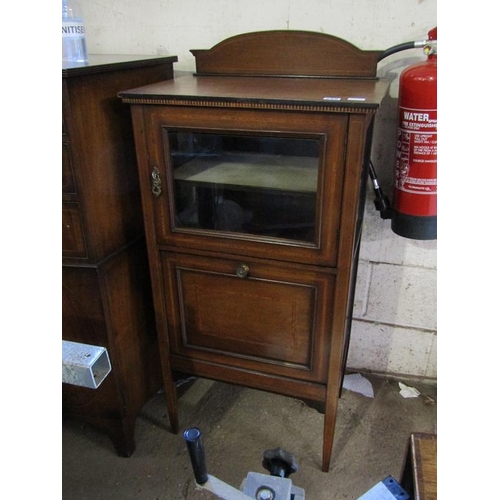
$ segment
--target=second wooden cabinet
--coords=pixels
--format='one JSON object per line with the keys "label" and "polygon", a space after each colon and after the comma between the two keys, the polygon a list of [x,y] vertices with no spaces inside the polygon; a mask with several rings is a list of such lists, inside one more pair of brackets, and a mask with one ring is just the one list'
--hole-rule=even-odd
{"label": "second wooden cabinet", "polygon": [[151,56],[90,55],[88,63],[70,64],[62,67],[62,108],[63,112],[62,157],[62,340],[106,348],[111,362],[111,372],[97,389],[62,383],[62,406],[64,416],[78,419],[106,432],[111,439],[118,454],[127,457],[135,451],[134,431],[137,417],[145,403],[161,386],[161,374],[152,299],[130,110],[117,98],[117,92],[124,86],[139,86],[172,78],[176,56],[155,57]]}

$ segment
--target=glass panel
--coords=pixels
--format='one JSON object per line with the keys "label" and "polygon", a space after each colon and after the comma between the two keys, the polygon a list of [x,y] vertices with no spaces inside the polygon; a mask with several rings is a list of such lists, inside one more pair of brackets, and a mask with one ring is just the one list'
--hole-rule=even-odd
{"label": "glass panel", "polygon": [[317,185],[320,143],[320,139],[259,136],[197,132],[169,131],[168,136],[173,169],[175,208],[175,228],[189,228],[239,233],[257,236],[282,238],[310,242],[315,242]]}

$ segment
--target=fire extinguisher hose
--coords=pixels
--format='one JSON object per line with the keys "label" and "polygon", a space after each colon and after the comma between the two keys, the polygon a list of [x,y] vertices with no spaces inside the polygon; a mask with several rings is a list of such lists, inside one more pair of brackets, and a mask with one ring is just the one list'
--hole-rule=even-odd
{"label": "fire extinguisher hose", "polygon": [[378,61],[379,62],[389,56],[398,52],[405,50],[423,47],[428,43],[428,39],[423,41],[417,41],[405,42],[394,46],[387,49],[379,56]]}
{"label": "fire extinguisher hose", "polygon": [[380,212],[380,217],[383,219],[391,219],[393,211],[388,197],[383,193],[382,189],[379,184],[375,168],[372,161],[370,159],[368,167],[370,177],[372,181],[374,190],[376,197],[374,201],[375,206],[376,210]]}

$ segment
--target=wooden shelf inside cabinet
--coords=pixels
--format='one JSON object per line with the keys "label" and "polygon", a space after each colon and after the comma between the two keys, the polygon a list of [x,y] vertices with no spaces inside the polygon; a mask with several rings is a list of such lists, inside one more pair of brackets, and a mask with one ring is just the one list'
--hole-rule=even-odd
{"label": "wooden shelf inside cabinet", "polygon": [[197,74],[180,74],[167,81],[119,92],[124,102],[131,104],[157,327],[169,416],[174,433],[179,426],[176,390],[172,375],[174,371],[320,402],[325,408],[322,470],[329,471],[338,402],[348,344],[366,181],[374,115],[389,86],[376,78],[377,51],[365,52],[336,37],[301,31],[272,31],[244,34],[225,40],[208,51],[192,51],[196,58]]}
{"label": "wooden shelf inside cabinet", "polygon": [[135,450],[134,431],[136,418],[143,405],[161,386],[161,374],[141,205],[130,109],[120,101],[116,93],[124,87],[136,87],[172,79],[175,57],[90,55],[88,63],[62,66],[62,336],[64,340],[107,348],[111,363],[111,372],[97,389],[62,383],[62,403],[64,416],[85,421],[107,433],[120,456],[130,456]]}
{"label": "wooden shelf inside cabinet", "polygon": [[288,192],[315,192],[317,184],[317,162],[314,158],[270,155],[265,154],[255,155],[229,153],[223,156],[214,156],[203,158],[196,158],[186,163],[174,173],[175,180],[188,182],[198,185],[219,185],[223,187],[246,189],[261,189]]}

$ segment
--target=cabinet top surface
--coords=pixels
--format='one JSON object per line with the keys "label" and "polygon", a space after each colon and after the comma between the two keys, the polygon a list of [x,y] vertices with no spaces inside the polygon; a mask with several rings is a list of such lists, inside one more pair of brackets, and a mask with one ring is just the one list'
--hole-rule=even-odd
{"label": "cabinet top surface", "polygon": [[103,54],[89,54],[87,63],[62,63],[62,76],[65,77],[90,74],[129,68],[146,66],[154,64],[163,63],[171,64],[178,60],[177,56],[162,56],[140,55],[125,55]]}
{"label": "cabinet top surface", "polygon": [[219,101],[243,103],[268,103],[294,104],[348,108],[377,108],[386,94],[390,82],[373,79],[337,79],[298,77],[293,77],[201,76],[183,72],[176,72],[174,79],[160,82],[134,89],[120,91],[119,95],[125,102],[144,104],[178,104],[189,105],[190,101],[194,105],[201,102]]}

